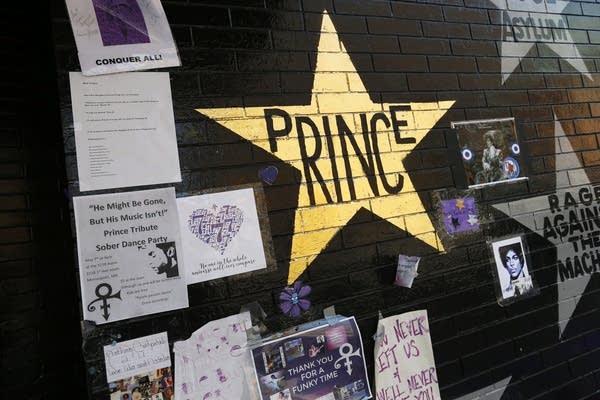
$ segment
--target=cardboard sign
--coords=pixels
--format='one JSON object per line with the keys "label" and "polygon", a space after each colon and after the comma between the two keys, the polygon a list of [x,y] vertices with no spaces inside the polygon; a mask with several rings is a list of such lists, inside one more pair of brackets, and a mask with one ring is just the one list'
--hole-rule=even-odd
{"label": "cardboard sign", "polygon": [[355,319],[351,317],[339,321],[331,325],[327,324],[268,342],[252,350],[252,354],[256,376],[262,400],[335,400],[339,399],[350,400],[358,400],[371,398],[371,394],[366,369],[361,337]]}
{"label": "cardboard sign", "polygon": [[440,395],[433,352],[429,332],[429,327],[426,310],[419,310],[379,320],[375,349],[375,368],[376,400],[383,400],[423,400],[441,400]]}

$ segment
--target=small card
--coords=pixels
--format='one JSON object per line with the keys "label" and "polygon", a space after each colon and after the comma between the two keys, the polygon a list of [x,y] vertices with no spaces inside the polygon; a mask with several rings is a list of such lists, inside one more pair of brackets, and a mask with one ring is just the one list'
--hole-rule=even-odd
{"label": "small card", "polygon": [[419,261],[420,263],[420,257],[414,256],[409,256],[400,254],[398,259],[398,263],[397,267],[395,285],[403,287],[411,288],[415,277],[419,274],[417,272]]}
{"label": "small card", "polygon": [[110,345],[104,346],[107,381],[111,382],[127,378],[154,370],[170,367],[171,363],[167,333],[163,332],[156,334],[134,339]]}

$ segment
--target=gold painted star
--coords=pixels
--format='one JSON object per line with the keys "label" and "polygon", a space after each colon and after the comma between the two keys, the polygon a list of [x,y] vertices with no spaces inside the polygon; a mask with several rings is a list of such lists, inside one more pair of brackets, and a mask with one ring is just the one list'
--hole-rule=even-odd
{"label": "gold painted star", "polygon": [[273,106],[220,108],[199,108],[198,111],[302,172],[291,247],[288,283],[294,282],[309,266],[330,241],[360,209],[364,208],[438,250],[443,250],[442,244],[403,164],[404,160],[454,103],[453,101],[403,104],[374,103],[337,34],[329,15],[324,12],[310,104],[285,107],[284,95],[274,97]]}
{"label": "gold painted star", "polygon": [[457,199],[456,201],[456,205],[457,209],[461,209],[460,210],[464,209],[465,205],[464,204],[464,199]]}

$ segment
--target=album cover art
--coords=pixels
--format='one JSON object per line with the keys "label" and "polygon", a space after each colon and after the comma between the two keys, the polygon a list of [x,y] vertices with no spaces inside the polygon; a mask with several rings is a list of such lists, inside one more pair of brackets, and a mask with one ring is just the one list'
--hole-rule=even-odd
{"label": "album cover art", "polygon": [[473,187],[526,178],[521,149],[517,135],[514,118],[507,118],[503,119],[485,120],[453,122],[452,127],[456,130],[461,157],[468,187]]}

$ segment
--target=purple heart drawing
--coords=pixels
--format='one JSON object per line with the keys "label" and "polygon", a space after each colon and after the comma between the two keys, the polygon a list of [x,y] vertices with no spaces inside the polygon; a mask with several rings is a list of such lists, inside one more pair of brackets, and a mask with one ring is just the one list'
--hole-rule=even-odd
{"label": "purple heart drawing", "polygon": [[270,185],[272,185],[275,181],[277,177],[278,173],[278,169],[274,166],[269,166],[265,168],[260,170],[258,174],[261,179],[266,183]]}
{"label": "purple heart drawing", "polygon": [[223,255],[227,247],[240,230],[244,220],[244,215],[241,209],[233,205],[224,205],[219,209],[215,204],[213,211],[206,209],[198,209],[192,212],[188,220],[188,227],[195,236],[213,248],[222,255]]}

